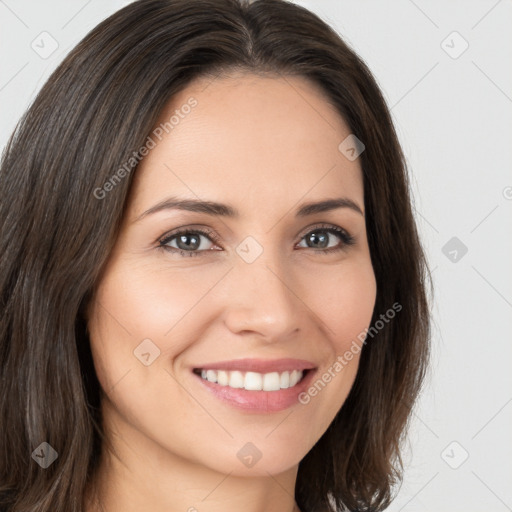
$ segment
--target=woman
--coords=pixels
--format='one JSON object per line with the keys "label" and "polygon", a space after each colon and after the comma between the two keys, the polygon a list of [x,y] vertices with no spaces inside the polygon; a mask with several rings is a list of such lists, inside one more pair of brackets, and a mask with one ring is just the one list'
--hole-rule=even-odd
{"label": "woman", "polygon": [[7,511],[231,511],[292,511],[385,510],[402,475],[400,444],[427,367],[429,322],[426,288],[427,267],[411,210],[405,162],[385,102],[368,68],[328,25],[305,9],[282,0],[258,0],[250,4],[232,0],[139,0],[109,17],[84,38],[48,80],[10,139],[1,164],[1,348],[0,505]]}

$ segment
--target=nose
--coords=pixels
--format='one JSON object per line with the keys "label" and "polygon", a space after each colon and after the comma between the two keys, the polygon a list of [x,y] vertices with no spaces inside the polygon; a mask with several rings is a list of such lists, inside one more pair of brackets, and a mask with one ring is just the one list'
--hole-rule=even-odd
{"label": "nose", "polygon": [[300,296],[300,285],[294,277],[292,271],[284,265],[276,251],[265,250],[254,262],[248,263],[241,258],[237,258],[225,284],[225,295],[224,314],[225,324],[235,335],[247,331],[269,342],[273,342],[288,338],[300,330],[300,324],[305,321],[307,308]]}

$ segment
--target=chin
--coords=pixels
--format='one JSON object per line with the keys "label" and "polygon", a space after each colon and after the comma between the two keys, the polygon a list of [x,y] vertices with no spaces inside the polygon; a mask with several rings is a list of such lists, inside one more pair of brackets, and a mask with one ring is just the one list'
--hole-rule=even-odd
{"label": "chin", "polygon": [[271,475],[283,473],[296,467],[305,456],[310,448],[302,446],[293,446],[273,443],[268,441],[248,441],[242,442],[240,441],[225,445],[225,450],[214,454],[215,459],[203,460],[202,464],[221,473],[241,477],[267,477]]}

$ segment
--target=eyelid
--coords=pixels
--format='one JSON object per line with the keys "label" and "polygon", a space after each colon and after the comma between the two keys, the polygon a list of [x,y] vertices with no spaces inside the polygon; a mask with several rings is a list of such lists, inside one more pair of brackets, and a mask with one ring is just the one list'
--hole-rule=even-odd
{"label": "eyelid", "polygon": [[[169,242],[170,240],[178,235],[185,233],[197,233],[210,239],[213,243],[219,244],[221,237],[213,230],[209,228],[205,227],[196,227],[194,225],[190,226],[186,226],[177,228],[170,231],[159,237],[157,241],[156,241],[159,245],[163,245]],[[196,251],[199,252],[206,252],[204,251]]]}
{"label": "eyelid", "polygon": [[335,224],[329,223],[321,222],[319,223],[314,223],[300,231],[299,235],[296,235],[299,237],[299,241],[306,235],[313,231],[323,229],[321,230],[326,230],[330,229],[339,230],[345,233],[349,236],[351,236],[349,232],[344,228]]}

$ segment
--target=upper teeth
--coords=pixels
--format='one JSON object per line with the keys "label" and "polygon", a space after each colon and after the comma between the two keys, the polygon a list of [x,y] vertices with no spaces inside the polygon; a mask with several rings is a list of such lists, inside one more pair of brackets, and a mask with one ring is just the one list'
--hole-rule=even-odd
{"label": "upper teeth", "polygon": [[300,370],[286,371],[281,373],[274,372],[263,374],[255,372],[227,371],[210,369],[208,370],[201,370],[201,377],[206,380],[217,383],[222,386],[228,386],[234,388],[244,388],[247,390],[253,390],[274,391],[291,387],[297,384],[301,379],[304,371]]}

